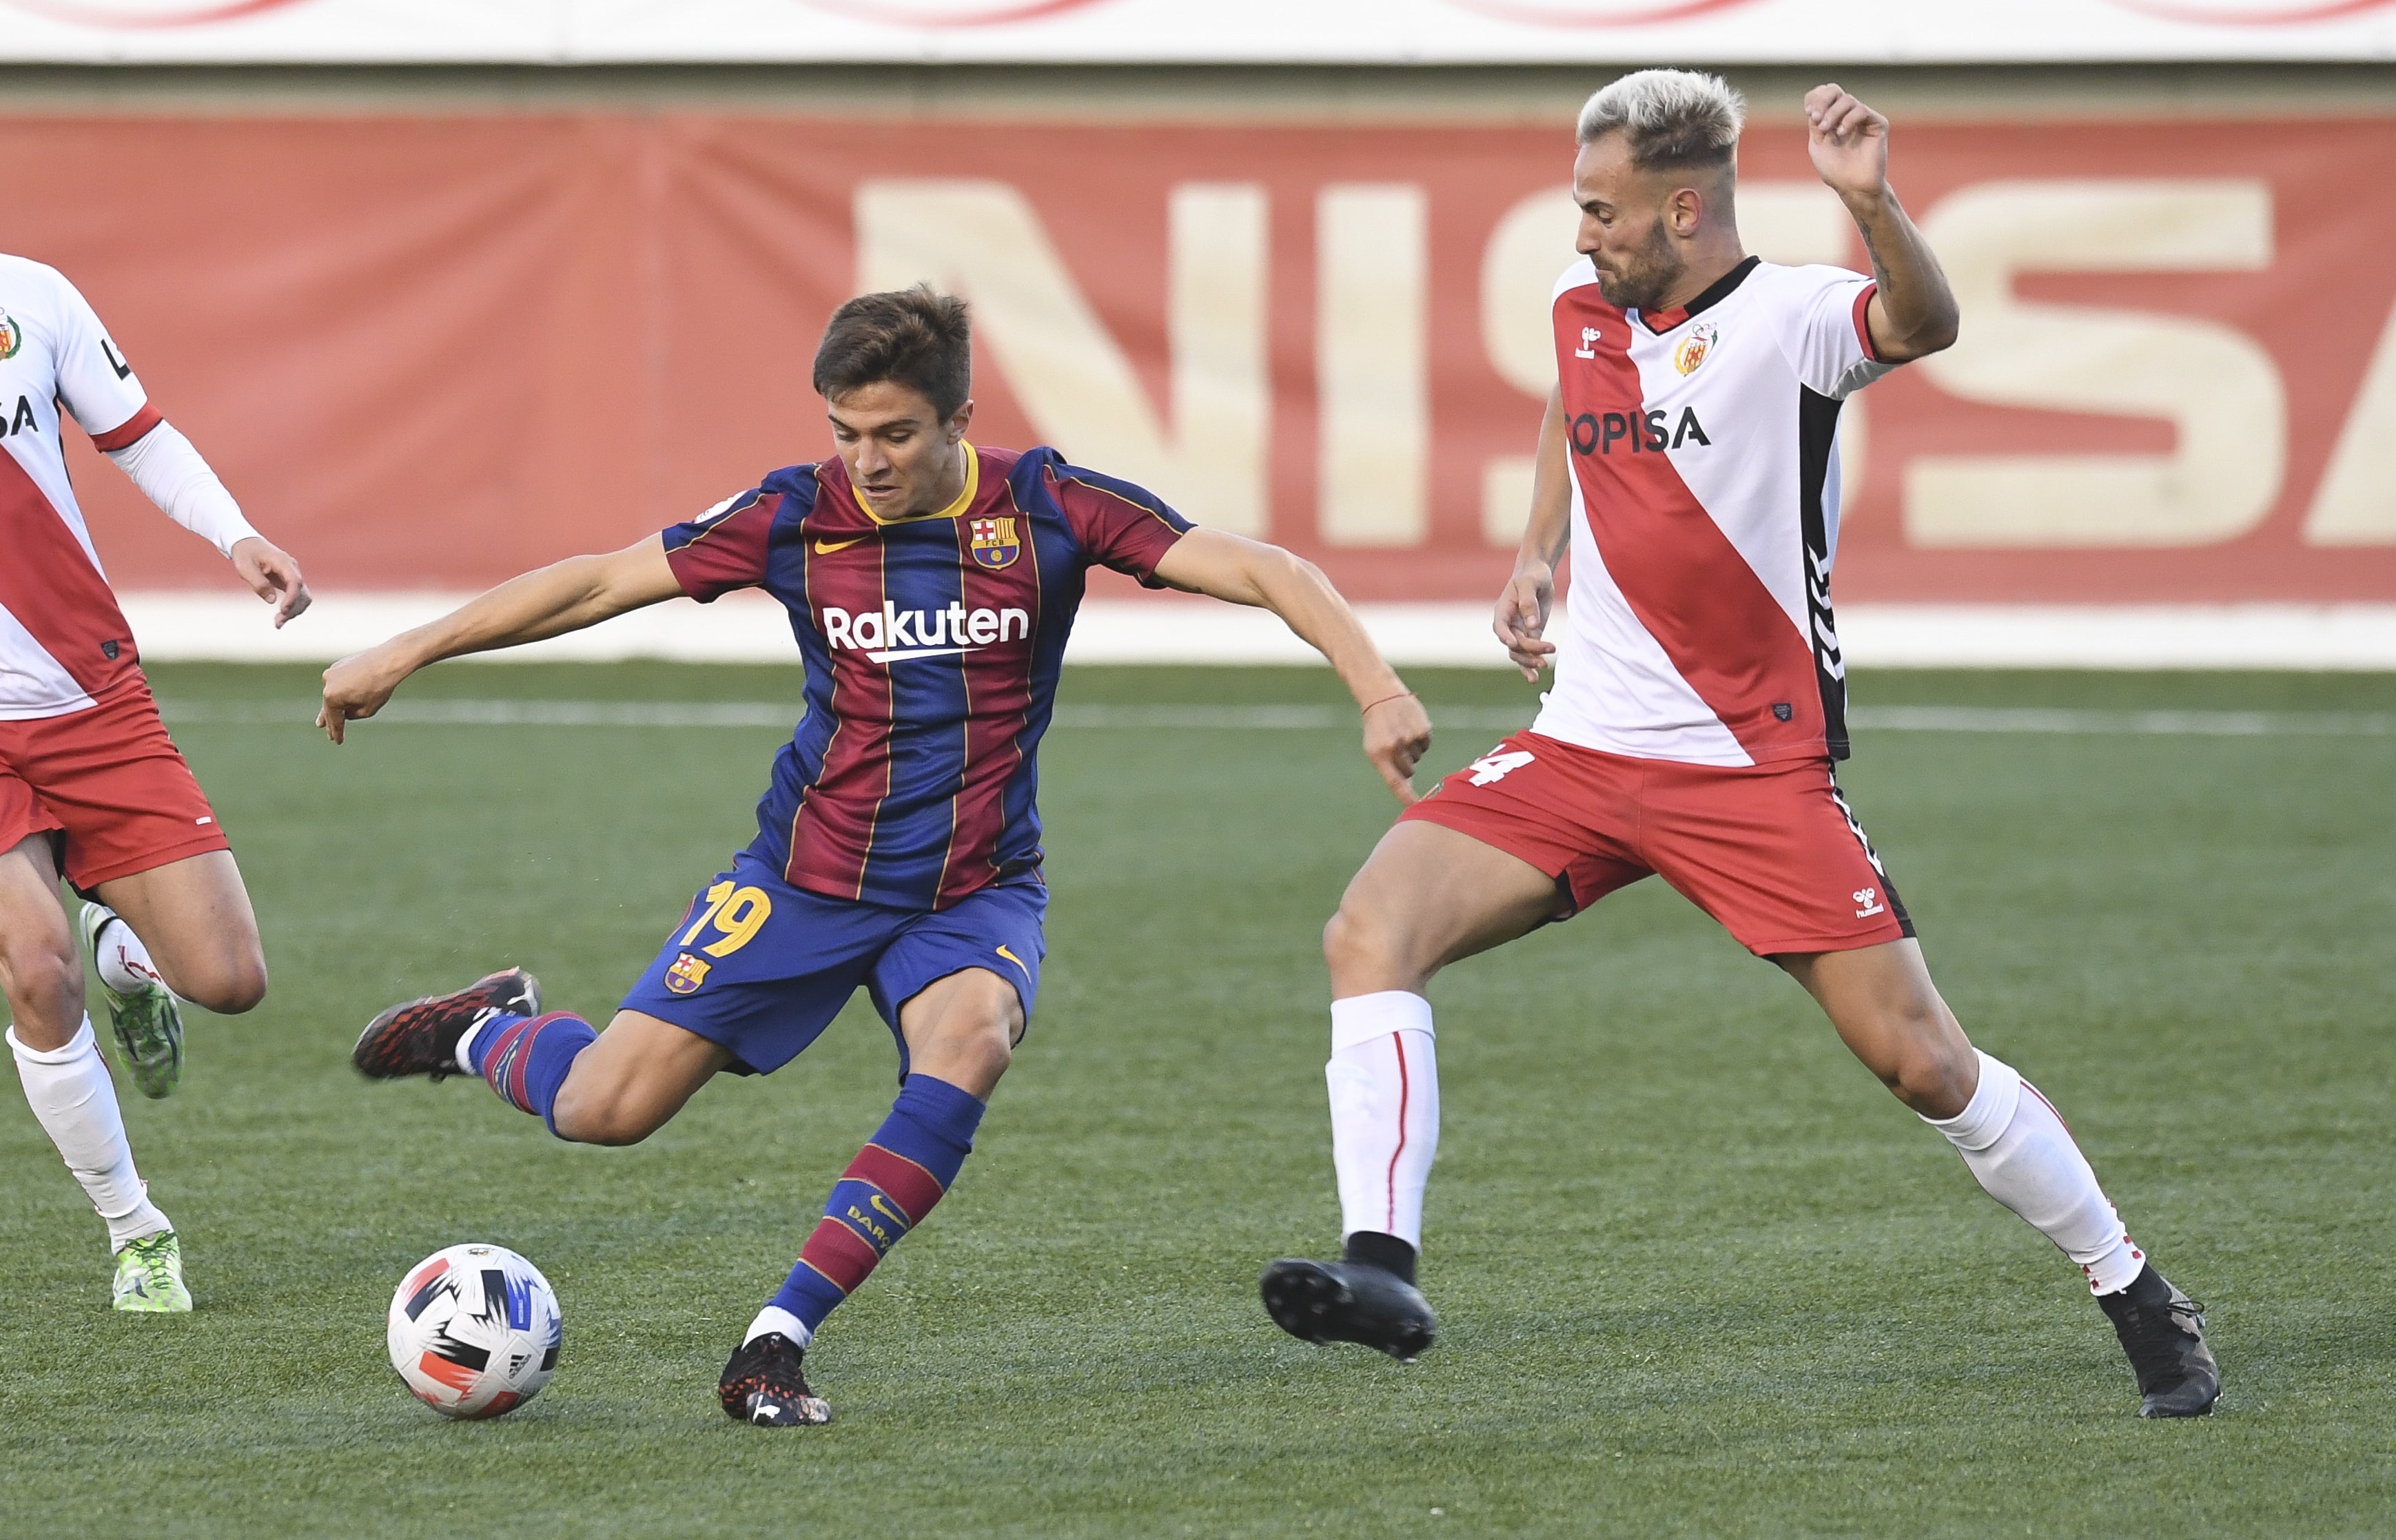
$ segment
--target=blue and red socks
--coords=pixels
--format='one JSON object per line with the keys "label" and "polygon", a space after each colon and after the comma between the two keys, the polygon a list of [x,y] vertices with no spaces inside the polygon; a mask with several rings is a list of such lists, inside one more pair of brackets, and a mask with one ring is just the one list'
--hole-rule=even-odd
{"label": "blue and red socks", "polygon": [[[743,1341],[778,1331],[805,1347],[825,1318],[869,1277],[884,1255],[927,1215],[952,1184],[969,1152],[986,1106],[981,1100],[945,1082],[919,1073],[909,1075],[886,1119],[835,1183],[819,1221],[780,1290],[752,1324]],[[577,1056],[598,1036],[589,1022],[562,1010],[532,1017],[497,1013],[472,1030],[459,1043],[460,1067],[479,1074],[509,1105],[540,1117],[554,1134],[553,1105]]]}
{"label": "blue and red socks", "polygon": [[558,1011],[529,1018],[501,1011],[474,1028],[460,1043],[461,1066],[480,1075],[502,1099],[519,1109],[540,1117],[552,1134],[557,1133],[552,1113],[555,1099],[576,1058],[598,1035],[591,1024],[570,1012]]}
{"label": "blue and red socks", "polygon": [[779,1331],[804,1348],[825,1318],[864,1281],[886,1252],[925,1217],[954,1180],[971,1147],[986,1104],[952,1084],[916,1072],[907,1078],[888,1117],[834,1185],[821,1218],[782,1287],[752,1323],[743,1340]]}

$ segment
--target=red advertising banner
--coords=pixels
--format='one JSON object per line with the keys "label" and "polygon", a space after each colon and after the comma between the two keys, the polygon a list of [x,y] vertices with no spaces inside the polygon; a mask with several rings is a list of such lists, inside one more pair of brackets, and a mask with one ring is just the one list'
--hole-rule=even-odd
{"label": "red advertising banner", "polygon": [[0,0],[0,60],[240,63],[502,61],[538,64],[807,61],[1512,63],[1748,62],[1921,63],[2225,60],[2385,60],[2396,36],[2395,0],[2013,0],[2003,7],[1933,6],[1919,0]]}
{"label": "red advertising banner", "polygon": [[[1514,128],[968,125],[604,113],[454,117],[0,119],[8,249],[60,266],[92,298],[161,408],[208,454],[260,526],[301,554],[327,590],[470,589],[560,554],[625,543],[829,446],[808,365],[827,313],[851,292],[926,278],[970,297],[978,312],[978,441],[1054,443],[1083,462],[1148,484],[1201,520],[1269,536],[1312,557],[1361,600],[1486,599],[1506,570],[1547,378],[1546,295],[1570,259],[1569,132]],[[1897,125],[1893,174],[1963,295],[1963,343],[1864,392],[1846,426],[1850,485],[1837,589],[1844,602],[2321,603],[2396,601],[2396,121]],[[1813,179],[1795,126],[1758,125],[1743,148],[1740,220],[1751,247],[1780,260],[1861,261],[1844,214]],[[214,554],[164,523],[86,449],[77,471],[112,577],[126,590],[222,583]]]}

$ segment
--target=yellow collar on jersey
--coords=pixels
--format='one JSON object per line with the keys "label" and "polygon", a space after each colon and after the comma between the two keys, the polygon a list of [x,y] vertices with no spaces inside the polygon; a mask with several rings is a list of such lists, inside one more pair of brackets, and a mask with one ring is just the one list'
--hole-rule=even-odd
{"label": "yellow collar on jersey", "polygon": [[969,442],[960,440],[967,463],[964,490],[950,505],[935,512],[907,515],[893,519],[886,519],[876,513],[855,484],[851,484],[852,496],[859,506],[877,525],[932,520],[952,520],[964,514],[974,503],[978,492],[978,455]]}

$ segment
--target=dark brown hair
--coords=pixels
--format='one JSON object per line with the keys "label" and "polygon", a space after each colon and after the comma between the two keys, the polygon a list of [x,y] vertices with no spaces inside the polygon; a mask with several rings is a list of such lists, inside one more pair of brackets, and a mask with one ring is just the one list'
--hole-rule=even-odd
{"label": "dark brown hair", "polygon": [[964,299],[937,292],[926,283],[903,290],[865,294],[846,301],[834,312],[820,343],[813,364],[813,385],[828,401],[884,380],[912,390],[928,398],[942,421],[954,415],[970,396],[971,363],[969,312]]}

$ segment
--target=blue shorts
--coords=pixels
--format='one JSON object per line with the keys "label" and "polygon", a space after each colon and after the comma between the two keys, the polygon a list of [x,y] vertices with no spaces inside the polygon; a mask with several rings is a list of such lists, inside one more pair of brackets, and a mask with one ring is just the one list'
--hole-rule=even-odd
{"label": "blue shorts", "polygon": [[[697,896],[659,953],[623,1000],[622,1008],[655,1016],[723,1046],[734,1055],[736,1072],[769,1073],[804,1051],[831,1023],[861,983],[896,1038],[900,1006],[931,983],[965,969],[985,968],[1013,982],[1028,1023],[1032,1014],[1045,946],[1045,887],[1036,875],[1016,878],[976,892],[946,910],[932,912],[830,897],[792,887],[746,851]],[[901,1074],[907,1049],[900,1037]]]}

